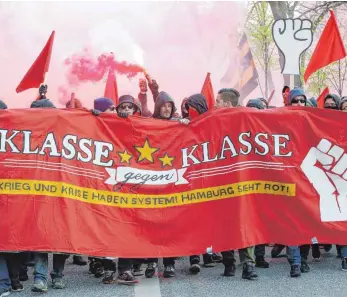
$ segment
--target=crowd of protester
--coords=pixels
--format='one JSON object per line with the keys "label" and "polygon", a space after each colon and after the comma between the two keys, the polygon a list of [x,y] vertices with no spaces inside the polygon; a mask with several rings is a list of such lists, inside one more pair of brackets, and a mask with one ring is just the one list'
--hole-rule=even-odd
{"label": "crowd of protester", "polygon": [[[102,97],[94,100],[94,107],[91,111],[94,116],[98,116],[102,113],[111,113],[123,119],[133,115],[164,120],[177,121],[184,125],[189,125],[191,120],[208,111],[206,100],[202,94],[194,94],[182,100],[180,113],[178,112],[173,98],[167,93],[159,90],[158,83],[147,75],[147,80],[140,79],[140,91],[137,98],[130,95],[119,96],[119,102],[116,106],[111,99]],[[48,253],[30,252],[20,252],[16,253],[0,253],[0,297],[8,296],[12,292],[18,292],[23,290],[23,282],[28,280],[28,266],[34,266],[34,282],[32,286],[32,292],[46,292],[48,288]],[[129,259],[121,258],[117,260],[109,258],[97,258],[89,257],[88,261],[79,255],[73,255],[73,264],[84,266],[89,264],[89,273],[102,280],[102,284],[137,284],[136,277],[144,274],[147,278],[151,278],[157,273],[159,258],[145,259]],[[286,253],[290,267],[290,277],[296,277],[311,270],[307,262],[309,253],[312,248],[312,259],[319,260],[323,247],[326,253],[332,249],[331,243],[321,246],[317,244],[297,246],[286,246],[275,244],[271,252],[273,258],[279,257],[282,251],[286,248]],[[265,244],[239,249],[239,257],[242,264],[242,278],[250,280],[259,278],[255,268],[269,268],[269,264],[265,259]],[[236,265],[235,252],[231,250],[216,254],[202,254],[202,267],[213,267],[220,262],[224,265],[224,276],[229,277],[235,276]],[[317,101],[313,98],[308,99],[301,88],[290,89],[287,85],[281,90],[285,106],[304,106],[317,107]],[[66,260],[70,255],[53,253],[53,269],[50,274],[52,289],[64,289],[63,273]],[[239,92],[232,88],[224,88],[218,92],[214,108],[237,108],[241,106]],[[324,108],[339,110],[347,113],[347,96],[340,99],[337,95],[329,94],[324,98]],[[55,108],[54,104],[46,98],[47,86],[42,84],[39,91],[39,98],[31,103],[31,108]],[[167,279],[175,276],[175,264],[176,258],[169,257],[163,259],[164,269],[163,276]],[[257,98],[248,100],[246,107],[262,110],[272,108],[264,98]],[[197,274],[201,271],[201,255],[190,255],[190,273]],[[347,271],[347,246],[336,246],[338,257],[342,259],[342,270]],[[65,108],[83,108],[82,103],[77,99],[68,101]],[[147,101],[148,87],[150,90],[155,103],[153,112],[148,108]],[[0,100],[0,109],[7,109],[6,104]]]}

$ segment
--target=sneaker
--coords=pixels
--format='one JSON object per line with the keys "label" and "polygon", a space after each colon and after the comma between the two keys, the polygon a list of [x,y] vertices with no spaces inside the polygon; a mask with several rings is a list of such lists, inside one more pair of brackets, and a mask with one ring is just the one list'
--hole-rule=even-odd
{"label": "sneaker", "polygon": [[157,264],[158,263],[153,262],[152,263],[148,263],[146,270],[145,269],[145,274],[146,278],[151,278],[155,275]]}
{"label": "sneaker", "polygon": [[234,265],[228,265],[230,266],[225,266],[225,267],[224,271],[223,276],[230,277],[231,277],[235,276],[236,266]]}
{"label": "sneaker", "polygon": [[310,268],[307,263],[306,261],[302,261],[301,263],[301,267],[300,269],[302,273],[306,273],[310,272]]}
{"label": "sneaker", "polygon": [[94,276],[97,278],[101,278],[104,274],[104,269],[102,263],[98,262],[95,262],[93,269],[94,269]]}
{"label": "sneaker", "polygon": [[312,256],[315,261],[320,261],[321,253],[319,247],[319,245],[318,244],[314,244],[313,246],[312,244]]}
{"label": "sneaker", "polygon": [[19,280],[15,281],[11,281],[11,291],[15,292],[19,292],[24,290],[24,288],[22,284],[21,284]]}
{"label": "sneaker", "polygon": [[73,256],[73,264],[80,266],[83,266],[87,265],[87,261],[83,260],[82,256]]}
{"label": "sneaker", "polygon": [[269,263],[266,261],[265,260],[263,256],[257,256],[256,259],[256,267],[261,268],[269,268]]}
{"label": "sneaker", "polygon": [[104,277],[102,281],[103,284],[111,284],[115,282],[115,276],[114,278],[115,272],[113,271],[105,271]]}
{"label": "sneaker", "polygon": [[292,277],[298,277],[302,274],[301,273],[299,265],[293,265],[291,266],[290,275]]}
{"label": "sneaker", "polygon": [[254,266],[250,263],[244,263],[243,267],[242,278],[245,279],[252,280],[258,278],[258,275],[256,274]]}
{"label": "sneaker", "polygon": [[2,297],[9,296],[11,292],[9,291],[11,290],[5,289],[0,289],[0,297]]}
{"label": "sneaker", "polygon": [[272,258],[276,258],[279,257],[282,251],[285,247],[285,246],[277,244],[275,244],[275,245],[271,251],[271,254]]}
{"label": "sneaker", "polygon": [[342,269],[343,271],[347,271],[347,258],[346,258],[342,260]]}
{"label": "sneaker", "polygon": [[119,284],[124,284],[129,285],[138,283],[138,282],[132,274],[131,271],[125,271],[124,273],[120,273],[118,276],[117,281]]}
{"label": "sneaker", "polygon": [[327,253],[331,251],[332,247],[332,245],[330,244],[325,244],[324,247],[325,252],[327,252]]}
{"label": "sneaker", "polygon": [[141,263],[139,264],[135,264],[133,265],[133,269],[132,271],[134,276],[140,276],[144,275],[144,273],[142,268],[142,264]]}
{"label": "sneaker", "polygon": [[41,280],[35,280],[33,285],[31,289],[32,292],[47,292],[48,290],[47,283],[46,283]]}
{"label": "sneaker", "polygon": [[201,268],[199,264],[191,264],[190,269],[189,269],[192,274],[198,274],[201,270]]}
{"label": "sneaker", "polygon": [[164,268],[164,272],[163,274],[164,278],[170,278],[175,276],[175,269],[173,265],[169,265]]}
{"label": "sneaker", "polygon": [[63,283],[62,278],[55,278],[53,279],[52,280],[52,288],[55,289],[63,289],[65,288],[65,284]]}

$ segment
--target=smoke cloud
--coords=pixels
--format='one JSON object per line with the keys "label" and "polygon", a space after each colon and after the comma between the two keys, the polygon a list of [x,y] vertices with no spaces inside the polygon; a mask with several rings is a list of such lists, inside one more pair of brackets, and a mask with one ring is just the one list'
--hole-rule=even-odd
{"label": "smoke cloud", "polygon": [[184,97],[200,91],[207,72],[211,72],[212,83],[216,92],[221,86],[220,81],[228,66],[230,56],[234,54],[239,33],[238,29],[244,18],[244,2],[88,2],[82,3],[72,2],[0,2],[0,25],[5,29],[0,31],[0,41],[2,45],[0,52],[0,97],[12,108],[26,108],[37,97],[37,90],[29,90],[16,95],[14,90],[43,47],[52,31],[56,31],[49,73],[47,75],[48,97],[61,108],[73,91],[86,107],[92,107],[94,99],[103,95],[109,66],[116,69],[119,94],[131,94],[136,96],[138,92],[138,78],[143,77],[142,68],[146,69],[151,76],[157,80],[161,90],[165,90],[179,103]]}

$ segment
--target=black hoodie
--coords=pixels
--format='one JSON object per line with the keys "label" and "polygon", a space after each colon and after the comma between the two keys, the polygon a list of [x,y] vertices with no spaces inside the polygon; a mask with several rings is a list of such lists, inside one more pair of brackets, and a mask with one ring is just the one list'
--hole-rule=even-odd
{"label": "black hoodie", "polygon": [[160,119],[165,119],[167,120],[169,118],[162,118],[160,115],[160,108],[167,102],[168,102],[172,104],[172,109],[171,114],[169,119],[173,119],[172,118],[176,110],[174,101],[167,93],[162,91],[162,92],[159,93],[155,101],[155,105],[154,109],[153,118]]}
{"label": "black hoodie", "polygon": [[208,107],[207,104],[206,99],[202,94],[198,93],[198,94],[191,95],[188,99],[186,103],[186,108],[188,111],[189,113],[189,107],[193,107],[199,114],[202,114],[208,111]]}

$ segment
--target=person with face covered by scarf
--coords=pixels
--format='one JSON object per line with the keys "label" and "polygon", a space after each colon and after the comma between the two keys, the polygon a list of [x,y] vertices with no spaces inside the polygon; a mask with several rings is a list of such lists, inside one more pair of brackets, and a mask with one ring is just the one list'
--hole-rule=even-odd
{"label": "person with face covered by scarf", "polygon": [[[97,276],[102,275],[104,269],[104,277],[102,281],[103,284],[112,284],[116,282],[122,284],[133,284],[137,283],[132,271],[132,267],[133,263],[132,259],[126,258],[118,258],[118,268],[119,272],[117,278],[115,278],[116,268],[115,262],[110,259],[103,259],[91,258],[91,262],[90,271]],[[130,95],[124,95],[119,97],[119,102],[117,106],[115,106],[113,101],[108,98],[99,98],[94,101],[94,110],[91,111],[95,115],[100,115],[100,112],[113,114],[117,115],[122,118],[126,118],[136,114],[141,115],[141,107],[139,103]]]}
{"label": "person with face covered by scarf", "polygon": [[329,94],[325,97],[324,102],[324,109],[333,109],[337,110],[339,109],[340,101],[340,97],[334,94]]}

